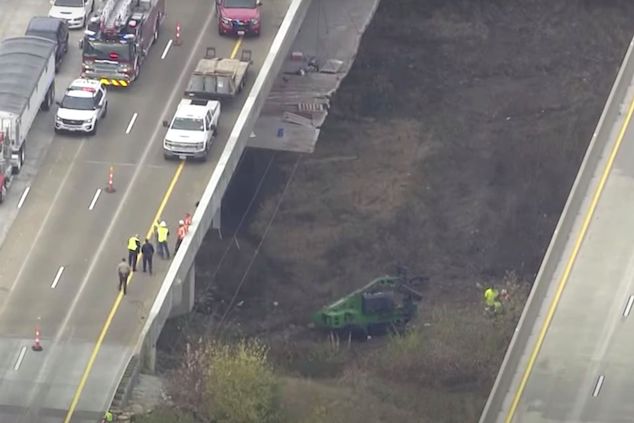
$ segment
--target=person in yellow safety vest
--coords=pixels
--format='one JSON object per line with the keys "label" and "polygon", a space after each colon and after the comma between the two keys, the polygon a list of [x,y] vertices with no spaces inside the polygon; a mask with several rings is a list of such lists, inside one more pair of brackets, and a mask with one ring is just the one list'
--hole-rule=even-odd
{"label": "person in yellow safety vest", "polygon": [[169,234],[169,230],[167,226],[165,221],[161,221],[159,224],[158,221],[155,227],[157,235],[158,253],[161,258],[166,259],[170,259],[170,253],[167,241]]}
{"label": "person in yellow safety vest", "polygon": [[497,290],[491,287],[490,287],[485,290],[484,295],[486,306],[486,310],[493,313],[497,314],[501,312],[502,306],[501,302],[499,300],[499,294]]}
{"label": "person in yellow safety vest", "polygon": [[113,415],[110,411],[106,411],[102,420],[102,422],[113,422]]}
{"label": "person in yellow safety vest", "polygon": [[141,243],[140,239],[138,235],[133,235],[135,236],[130,237],[128,241],[128,263],[132,269],[133,272],[137,272],[136,271],[137,258],[141,247]]}

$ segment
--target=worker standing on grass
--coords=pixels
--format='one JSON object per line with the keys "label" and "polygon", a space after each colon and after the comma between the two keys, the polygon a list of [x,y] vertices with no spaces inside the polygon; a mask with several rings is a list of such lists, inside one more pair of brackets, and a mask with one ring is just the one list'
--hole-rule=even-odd
{"label": "worker standing on grass", "polygon": [[490,313],[496,314],[500,313],[502,309],[502,305],[499,299],[499,294],[497,290],[492,287],[488,287],[484,293],[484,298],[486,306],[486,311]]}
{"label": "worker standing on grass", "polygon": [[138,234],[129,238],[128,243],[128,263],[131,267],[133,272],[137,272],[136,271],[137,258],[140,251],[141,246],[141,242],[139,238]]}
{"label": "worker standing on grass", "polygon": [[167,242],[169,234],[169,230],[167,226],[165,221],[161,221],[159,224],[157,220],[155,227],[157,236],[158,248],[158,253],[161,258],[165,259],[169,259],[170,255],[169,248]]}
{"label": "worker standing on grass", "polygon": [[122,288],[125,296],[127,292],[127,281],[130,274],[130,267],[125,258],[122,258],[122,260],[117,267],[117,270],[119,278],[119,284],[118,288],[120,292]]}
{"label": "worker standing on grass", "polygon": [[113,422],[113,415],[110,411],[106,411],[102,420],[102,422]]}
{"label": "worker standing on grass", "polygon": [[149,269],[149,274],[152,275],[152,265],[154,250],[154,248],[152,244],[147,237],[141,249],[143,265],[143,272],[146,272],[147,269]]}
{"label": "worker standing on grass", "polygon": [[175,248],[175,255],[178,250],[183,240],[187,233],[187,231],[184,220],[180,220],[179,222],[179,226],[177,230],[177,238]]}

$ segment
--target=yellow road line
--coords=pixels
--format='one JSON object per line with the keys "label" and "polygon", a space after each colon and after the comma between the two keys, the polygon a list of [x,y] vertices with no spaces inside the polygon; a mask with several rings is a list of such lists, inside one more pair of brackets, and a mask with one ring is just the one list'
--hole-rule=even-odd
{"label": "yellow road line", "polygon": [[[72,417],[74,413],[97,356],[100,350],[106,335],[121,304],[123,297],[123,293],[119,292],[100,332],[89,359],[73,397],[65,418],[63,423],[70,423]],[[146,238],[150,239],[154,231],[155,221],[159,220],[168,201],[181,174],[185,164],[183,159],[179,164],[161,201],[150,227],[147,232]],[[243,37],[239,37],[233,49],[230,57],[234,59],[242,42]],[[133,279],[134,272],[131,272],[127,281],[128,287]],[[139,254],[139,260],[142,260],[142,254]]]}
{"label": "yellow road line", "polygon": [[623,124],[619,131],[617,139],[608,159],[605,169],[600,179],[591,201],[590,206],[586,214],[579,234],[560,280],[553,300],[550,305],[542,327],[530,356],[528,363],[505,419],[505,423],[511,423],[516,411],[521,397],[523,393],[550,325],[564,289],[569,279],[573,267],[584,239],[586,235],[591,221],[613,165],[634,112],[634,100],[630,105]]}

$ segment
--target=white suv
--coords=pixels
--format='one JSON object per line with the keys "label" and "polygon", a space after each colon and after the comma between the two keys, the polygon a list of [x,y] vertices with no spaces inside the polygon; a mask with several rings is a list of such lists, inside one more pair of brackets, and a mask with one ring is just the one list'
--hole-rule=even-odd
{"label": "white suv", "polygon": [[49,12],[50,17],[58,18],[66,21],[70,29],[75,28],[83,28],[86,24],[90,15],[94,8],[94,0],[51,0],[50,2],[52,6]]}
{"label": "white suv", "polygon": [[55,119],[55,132],[59,133],[62,131],[96,133],[99,120],[106,116],[108,104],[107,97],[107,91],[100,81],[83,79],[76,79],[70,85],[66,91],[62,101],[57,103],[59,107]]}

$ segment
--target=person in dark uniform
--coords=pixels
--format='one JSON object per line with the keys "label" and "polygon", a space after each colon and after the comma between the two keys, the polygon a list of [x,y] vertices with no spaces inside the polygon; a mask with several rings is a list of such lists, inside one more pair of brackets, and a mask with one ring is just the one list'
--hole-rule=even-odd
{"label": "person in dark uniform", "polygon": [[143,265],[143,272],[146,272],[146,269],[149,270],[149,274],[152,275],[152,265],[153,255],[155,251],[153,246],[151,242],[146,238],[141,250]]}

